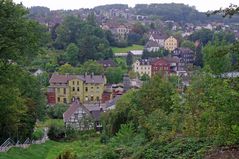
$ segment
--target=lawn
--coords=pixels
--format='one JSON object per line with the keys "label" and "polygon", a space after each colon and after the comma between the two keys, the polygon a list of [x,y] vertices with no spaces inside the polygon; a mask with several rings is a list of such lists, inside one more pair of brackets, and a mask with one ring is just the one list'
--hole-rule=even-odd
{"label": "lawn", "polygon": [[0,153],[0,159],[55,159],[59,154],[65,150],[68,150],[76,152],[77,156],[80,158],[87,158],[91,156],[96,156],[102,150],[106,147],[105,146],[99,142],[99,137],[93,137],[95,138],[83,139],[79,139],[72,142],[62,142],[48,141],[44,144],[38,145],[32,145],[28,148],[24,149],[20,148],[13,148],[8,151],[8,152],[4,153]]}
{"label": "lawn", "polygon": [[143,50],[144,48],[144,46],[142,45],[131,45],[133,46],[129,46],[124,48],[112,47],[113,54],[114,53],[126,53],[132,50]]}

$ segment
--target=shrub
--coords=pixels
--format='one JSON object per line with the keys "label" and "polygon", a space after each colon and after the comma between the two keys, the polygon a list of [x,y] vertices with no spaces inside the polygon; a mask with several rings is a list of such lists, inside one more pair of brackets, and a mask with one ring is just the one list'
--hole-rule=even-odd
{"label": "shrub", "polygon": [[65,104],[57,104],[54,106],[52,106],[48,108],[47,113],[50,118],[57,119],[63,119],[63,114],[68,108],[69,107]]}
{"label": "shrub", "polygon": [[35,140],[39,140],[43,138],[44,134],[44,130],[42,128],[38,128],[33,132],[32,137],[32,139]]}
{"label": "shrub", "polygon": [[77,155],[76,154],[73,150],[69,149],[70,150],[66,150],[60,154],[59,155],[56,159],[77,159]]}
{"label": "shrub", "polygon": [[66,130],[66,138],[67,140],[71,140],[77,138],[78,137],[80,133],[79,134],[79,130],[77,130],[71,127],[67,127]]}
{"label": "shrub", "polygon": [[51,125],[49,129],[48,136],[51,140],[57,140],[55,141],[60,140],[65,138],[65,134],[66,130],[64,126],[56,125]]}

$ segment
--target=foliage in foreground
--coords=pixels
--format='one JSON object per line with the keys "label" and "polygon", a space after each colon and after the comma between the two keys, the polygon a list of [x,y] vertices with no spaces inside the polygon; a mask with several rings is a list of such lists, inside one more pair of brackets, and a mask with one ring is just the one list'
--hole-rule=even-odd
{"label": "foliage in foreground", "polygon": [[[111,148],[111,152],[114,152],[120,158],[126,157],[141,158],[168,158],[173,158],[179,156],[183,158],[203,158],[207,150],[214,147],[226,145],[235,145],[239,144],[238,135],[239,122],[238,118],[239,112],[239,94],[235,85],[230,79],[217,78],[208,73],[203,72],[199,72],[195,74],[191,84],[184,94],[180,94],[176,91],[176,87],[169,80],[156,77],[147,82],[139,91],[130,91],[119,100],[116,105],[116,109],[105,113],[102,119],[105,128],[102,136],[103,142],[108,142]],[[135,137],[140,134],[144,136],[138,146],[133,145],[140,139],[134,140]],[[130,125],[131,130],[127,129],[123,124]],[[128,137],[132,139],[127,142],[123,139]],[[136,148],[140,151],[135,152],[132,148]],[[119,142],[119,137],[123,142]],[[134,143],[129,144],[130,141]]]}

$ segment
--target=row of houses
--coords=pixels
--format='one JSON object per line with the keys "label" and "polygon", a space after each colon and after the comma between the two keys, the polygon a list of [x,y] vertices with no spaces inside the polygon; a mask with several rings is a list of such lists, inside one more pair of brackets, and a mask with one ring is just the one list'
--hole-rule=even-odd
{"label": "row of houses", "polygon": [[96,102],[105,103],[118,95],[121,95],[131,88],[139,88],[142,86],[142,82],[137,79],[130,79],[126,73],[123,78],[123,83],[113,84],[107,84],[105,75],[96,75],[92,74],[88,75],[87,74],[83,75],[77,75],[63,74],[53,73],[49,81],[50,85],[48,86],[47,95],[48,105],[54,105],[58,103],[62,103],[69,104],[74,101],[78,101],[81,103],[94,103]]}
{"label": "row of houses", "polygon": [[193,51],[191,49],[187,48],[176,48],[169,57],[160,57],[162,58],[156,57],[158,58],[142,59],[136,60],[133,65],[133,70],[141,76],[142,76],[145,74],[151,77],[156,74],[160,73],[164,75],[166,75],[186,73],[186,67],[193,64],[195,59],[195,55]]}
{"label": "row of houses", "polygon": [[124,93],[128,90],[132,88],[137,88],[141,87],[142,83],[137,80],[132,80],[126,75],[124,76],[124,80],[122,84],[115,84],[111,85],[106,83],[105,76],[99,75],[87,74],[83,75],[71,75],[67,74],[63,75],[54,73],[49,81],[50,85],[48,88],[47,96],[49,105],[53,106],[58,103],[64,103],[69,105],[68,109],[63,115],[63,119],[66,127],[71,127],[80,130],[88,130],[95,129],[98,131],[100,131],[102,127],[100,123],[100,115],[104,112],[115,108],[116,103]]}
{"label": "row of houses", "polygon": [[176,49],[177,47],[178,49],[178,40],[172,36],[167,37],[166,35],[162,34],[159,32],[150,32],[149,40],[146,44],[145,46],[145,50],[147,50],[149,52],[157,52],[160,48],[164,48],[165,50],[172,51]]}

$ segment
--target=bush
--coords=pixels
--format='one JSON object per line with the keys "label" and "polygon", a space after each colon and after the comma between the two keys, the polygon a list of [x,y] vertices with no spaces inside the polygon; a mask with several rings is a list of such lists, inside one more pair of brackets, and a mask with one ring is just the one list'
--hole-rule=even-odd
{"label": "bush", "polygon": [[71,140],[77,138],[78,137],[80,133],[79,134],[79,130],[77,130],[71,127],[67,127],[66,130],[66,138],[67,140]]}
{"label": "bush", "polygon": [[65,136],[66,130],[64,126],[56,125],[51,125],[49,129],[48,136],[51,140],[53,140],[57,141],[65,138]]}
{"label": "bush", "polygon": [[68,108],[69,107],[65,104],[57,104],[54,106],[52,106],[48,108],[47,113],[50,118],[57,119],[63,119],[63,114]]}
{"label": "bush", "polygon": [[32,139],[35,140],[39,140],[43,138],[44,134],[44,130],[42,128],[38,128],[33,132],[32,137]]}
{"label": "bush", "polygon": [[60,154],[59,155],[56,159],[77,159],[77,155],[76,154],[73,150],[69,149],[70,150],[66,150]]}

